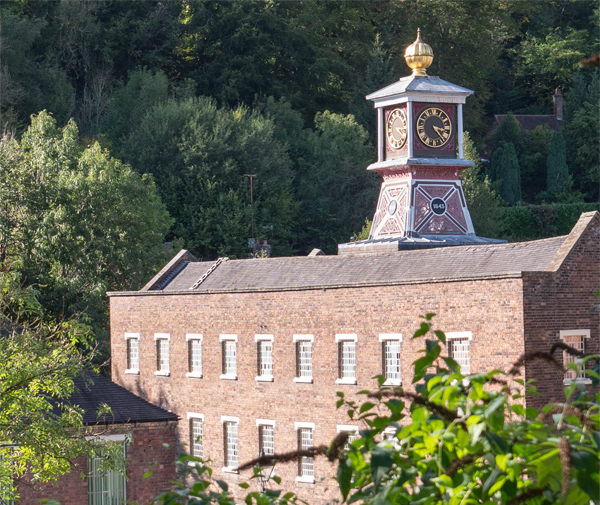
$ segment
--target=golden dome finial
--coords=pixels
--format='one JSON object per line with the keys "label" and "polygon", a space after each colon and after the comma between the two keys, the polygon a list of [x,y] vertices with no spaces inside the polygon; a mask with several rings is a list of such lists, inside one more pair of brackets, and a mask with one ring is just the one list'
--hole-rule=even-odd
{"label": "golden dome finial", "polygon": [[421,33],[420,28],[418,28],[416,41],[405,49],[405,59],[407,64],[413,71],[412,76],[427,76],[426,70],[431,64],[433,60],[433,52],[430,46],[421,40]]}

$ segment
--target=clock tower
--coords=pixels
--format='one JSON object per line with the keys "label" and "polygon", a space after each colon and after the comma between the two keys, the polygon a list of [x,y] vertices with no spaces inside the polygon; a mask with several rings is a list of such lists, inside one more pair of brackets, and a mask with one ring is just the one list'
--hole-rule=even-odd
{"label": "clock tower", "polygon": [[459,176],[464,169],[474,166],[473,162],[465,159],[463,149],[463,106],[472,91],[425,73],[433,60],[433,50],[422,40],[419,28],[416,41],[405,49],[405,60],[412,71],[411,75],[367,96],[367,100],[372,100],[377,111],[377,161],[366,168],[381,174],[383,181],[372,226],[368,240],[339,245],[339,254],[350,254],[459,245],[481,245],[505,242],[499,240],[476,237]]}

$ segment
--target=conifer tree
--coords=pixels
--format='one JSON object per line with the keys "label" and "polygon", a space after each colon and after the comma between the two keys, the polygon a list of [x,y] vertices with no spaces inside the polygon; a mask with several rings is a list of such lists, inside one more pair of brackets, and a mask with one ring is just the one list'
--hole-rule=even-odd
{"label": "conifer tree", "polygon": [[552,199],[552,195],[557,195],[563,191],[569,175],[568,168],[566,161],[566,147],[563,134],[559,132],[554,132],[548,153],[547,164],[547,188],[548,194]]}
{"label": "conifer tree", "polygon": [[499,174],[500,166],[500,161],[502,157],[502,146],[499,146],[493,153],[491,162],[490,171],[489,175],[492,182],[496,181],[501,178]]}
{"label": "conifer tree", "polygon": [[498,169],[498,178],[502,180],[501,187],[501,195],[504,200],[513,205],[522,200],[521,185],[521,179],[518,159],[514,145],[510,141],[503,146]]}

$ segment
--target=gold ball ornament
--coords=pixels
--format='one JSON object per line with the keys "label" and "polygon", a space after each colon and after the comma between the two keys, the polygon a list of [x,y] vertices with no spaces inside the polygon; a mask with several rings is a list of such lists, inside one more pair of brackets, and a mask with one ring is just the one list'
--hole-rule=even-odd
{"label": "gold ball ornament", "polygon": [[405,49],[405,59],[408,66],[413,70],[412,75],[415,76],[427,76],[426,70],[431,64],[433,60],[433,53],[432,48],[421,39],[421,33],[420,28],[418,28],[416,41]]}

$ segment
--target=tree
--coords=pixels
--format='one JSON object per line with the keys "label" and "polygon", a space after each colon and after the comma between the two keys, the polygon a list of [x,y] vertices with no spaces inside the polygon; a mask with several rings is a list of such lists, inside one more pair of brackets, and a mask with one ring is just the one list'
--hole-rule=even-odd
{"label": "tree", "polygon": [[497,173],[498,177],[501,181],[500,192],[502,198],[511,205],[515,205],[522,200],[521,189],[521,180],[518,160],[514,145],[509,142],[502,145],[502,153],[498,165]]}
{"label": "tree", "polygon": [[564,136],[559,132],[555,132],[552,137],[547,159],[547,191],[552,198],[556,198],[556,195],[564,191],[566,183],[569,177],[569,171],[566,162],[566,152]]}
{"label": "tree", "polygon": [[[338,464],[337,480],[343,502],[402,505],[412,503],[432,505],[469,503],[510,504],[522,503],[587,505],[600,494],[598,472],[600,421],[598,398],[573,383],[565,388],[565,402],[539,409],[523,406],[525,394],[535,394],[535,386],[521,378],[524,364],[536,360],[565,371],[553,355],[559,348],[580,357],[595,387],[600,383],[599,366],[600,355],[586,355],[562,343],[555,344],[549,353],[540,351],[524,354],[508,372],[497,370],[465,376],[457,362],[447,355],[445,333],[432,327],[433,314],[427,314],[412,338],[427,337],[421,357],[413,363],[414,369],[413,385],[407,388],[384,386],[385,377],[378,376],[379,389],[357,393],[364,400],[349,400],[340,391],[337,406],[346,410],[353,424],[360,423],[359,437],[348,444],[348,433],[341,432],[330,444],[288,453],[263,456],[240,465],[239,471],[254,469],[254,477],[260,476],[260,465],[295,463],[302,457],[325,457]],[[185,477],[155,499],[154,504],[200,503],[233,504],[233,497],[225,482],[212,480],[210,470],[201,459],[182,454],[177,464]],[[247,503],[283,505],[297,502],[293,493],[284,494],[281,490],[268,490],[263,494],[251,491],[246,498]],[[569,362],[568,369],[577,370],[578,364]],[[241,483],[241,488],[248,489],[249,483]],[[588,366],[595,361],[594,371]]]}
{"label": "tree", "polygon": [[80,146],[76,124],[70,120],[64,128],[58,128],[54,119],[44,111],[33,118],[30,126],[19,141],[7,135],[0,142],[0,254],[0,261],[18,269],[27,285],[38,285],[39,299],[47,313],[62,317],[86,313],[95,334],[102,341],[107,334],[107,309],[105,295],[107,289],[139,289],[166,259],[163,241],[171,222],[150,178],[142,177],[121,162],[113,158],[96,143],[86,148]]}
{"label": "tree", "polygon": [[103,454],[107,459],[107,465],[116,468],[123,468],[124,460],[118,445],[101,441],[83,428],[81,408],[70,404],[68,399],[75,389],[73,379],[92,367],[93,346],[89,327],[76,319],[57,321],[48,318],[37,298],[38,294],[32,287],[24,287],[19,273],[3,265],[0,275],[0,502],[10,504],[17,493],[17,485],[25,475],[29,483],[54,482],[59,476],[71,471],[71,461],[83,455]]}
{"label": "tree", "polygon": [[[497,238],[502,234],[502,200],[489,177],[484,174],[481,159],[468,132],[464,132],[464,148],[465,158],[475,163],[474,167],[468,168],[462,172],[460,178],[476,234],[484,237]],[[494,154],[503,152],[499,148]]]}
{"label": "tree", "polygon": [[247,241],[251,232],[249,179],[244,174],[256,174],[253,187],[257,238],[270,238],[276,255],[292,254],[298,217],[298,205],[294,198],[292,183],[294,173],[285,145],[276,139],[273,121],[256,112],[241,106],[235,109],[219,108],[214,100],[205,97],[180,101],[171,99],[149,111],[124,145],[124,158],[141,172],[149,171],[155,178],[161,195],[175,220],[170,236],[182,238],[187,248],[200,257],[208,259],[219,256],[244,257],[248,254]]}
{"label": "tree", "polygon": [[377,175],[366,170],[367,166],[374,161],[375,155],[373,146],[368,142],[368,135],[364,128],[357,123],[352,115],[346,116],[326,111],[315,116],[315,130],[307,133],[304,149],[301,157],[298,161],[298,172],[303,177],[298,181],[297,198],[302,204],[302,213],[305,218],[306,237],[301,249],[309,251],[316,246],[328,253],[335,253],[339,242],[347,242],[354,231],[362,227],[366,216],[370,216],[374,213],[380,181]]}

